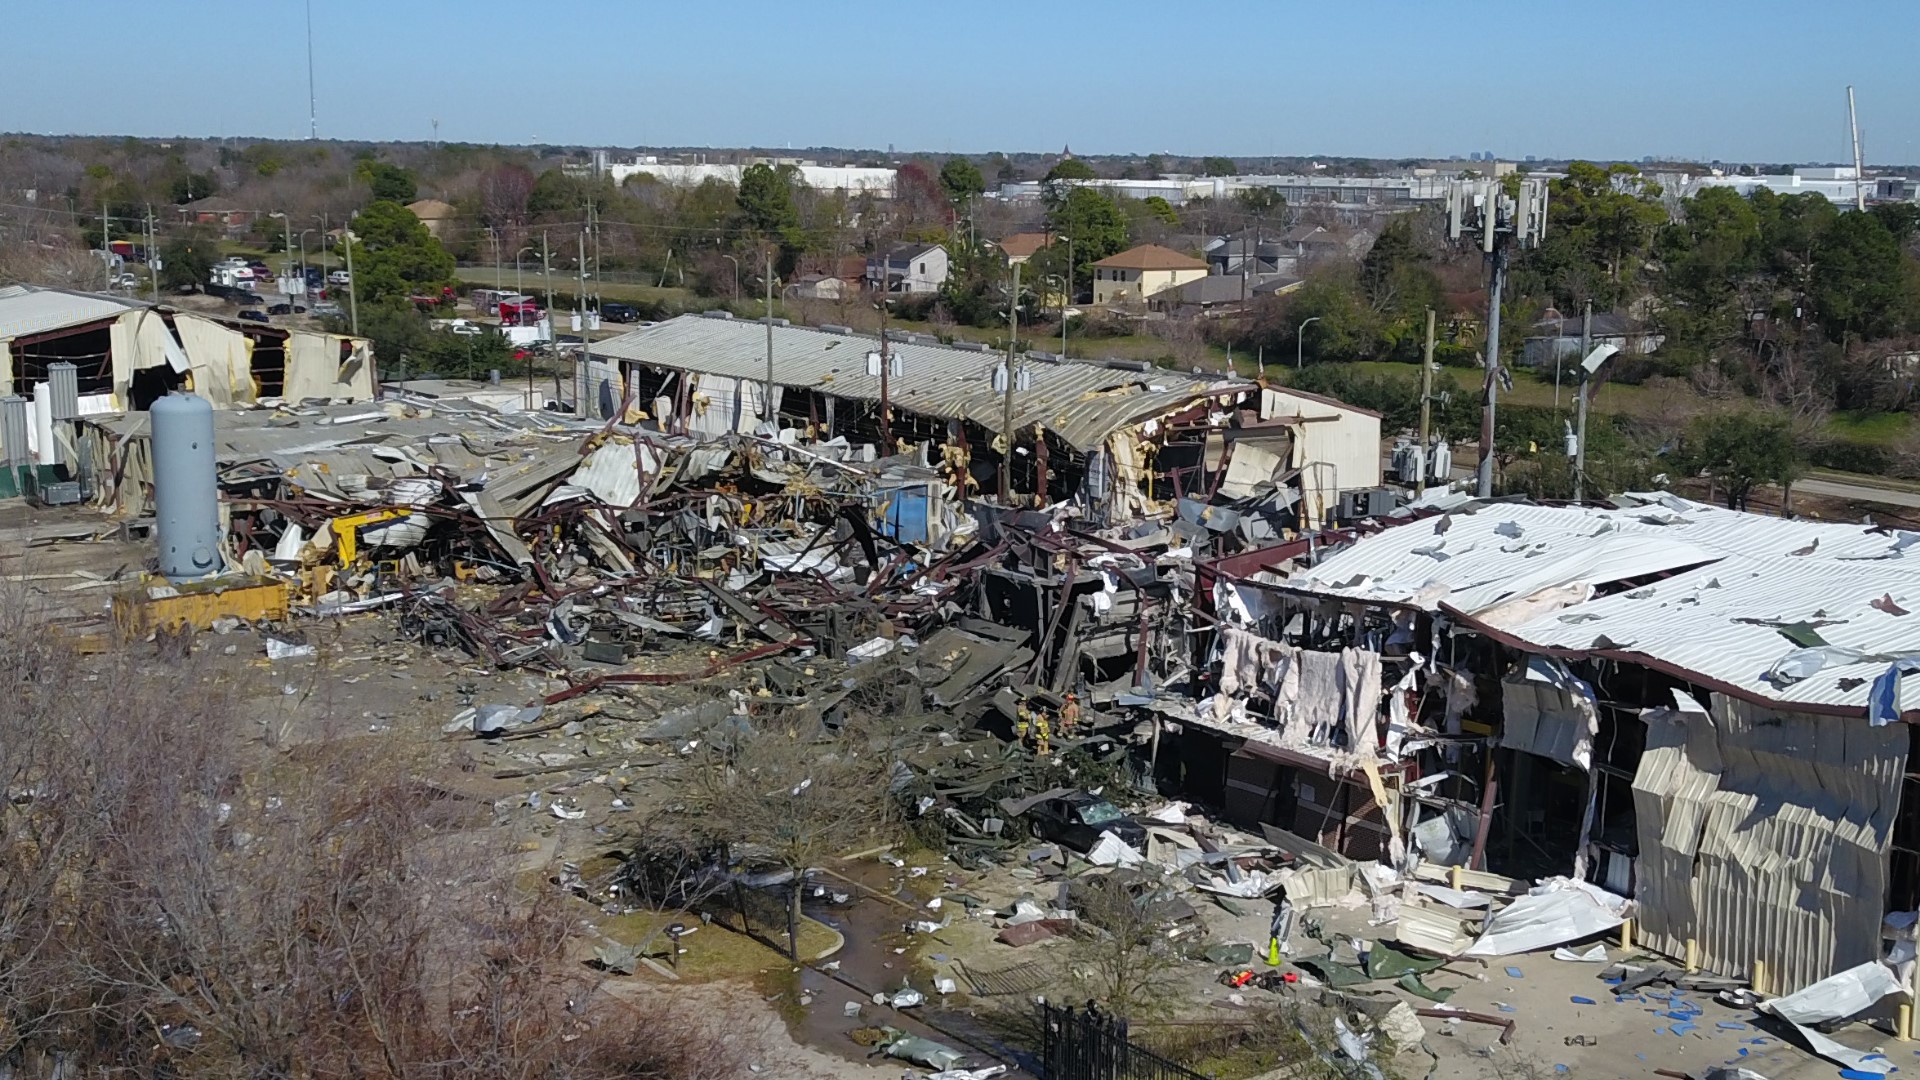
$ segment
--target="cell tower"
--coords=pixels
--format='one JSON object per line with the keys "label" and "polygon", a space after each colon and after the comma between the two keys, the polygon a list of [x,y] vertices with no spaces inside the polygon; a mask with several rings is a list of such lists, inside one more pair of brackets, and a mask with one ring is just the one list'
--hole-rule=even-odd
{"label": "cell tower", "polygon": [[1449,237],[1458,242],[1464,238],[1477,239],[1489,266],[1489,305],[1484,357],[1485,374],[1484,403],[1476,493],[1481,498],[1492,497],[1496,396],[1501,384],[1511,388],[1511,377],[1500,365],[1500,310],[1510,250],[1538,246],[1546,228],[1548,188],[1544,180],[1512,177],[1455,179],[1448,188]]}

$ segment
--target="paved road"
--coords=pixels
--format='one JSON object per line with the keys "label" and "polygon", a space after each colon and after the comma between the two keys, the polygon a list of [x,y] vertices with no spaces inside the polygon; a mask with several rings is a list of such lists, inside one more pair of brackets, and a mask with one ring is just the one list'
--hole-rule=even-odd
{"label": "paved road", "polygon": [[1844,499],[1855,502],[1874,503],[1886,506],[1920,509],[1920,493],[1882,487],[1817,478],[1806,478],[1794,483],[1794,492],[1818,496]]}

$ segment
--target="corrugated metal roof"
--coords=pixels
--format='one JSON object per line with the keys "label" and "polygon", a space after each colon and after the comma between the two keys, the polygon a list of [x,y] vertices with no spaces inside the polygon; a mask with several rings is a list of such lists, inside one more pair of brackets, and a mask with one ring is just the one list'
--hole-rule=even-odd
{"label": "corrugated metal roof", "polygon": [[[1289,579],[1287,588],[1323,595],[1475,614],[1558,585],[1599,585],[1679,570],[1661,581],[1492,627],[1524,646],[1645,659],[1730,687],[1755,700],[1864,708],[1871,680],[1887,668],[1887,657],[1920,652],[1920,534],[1871,530],[1863,526],[1787,520],[1737,512],[1663,495],[1634,498],[1621,510],[1486,503],[1371,535]],[[1781,626],[1805,622],[1828,644],[1880,659],[1835,657],[1813,675],[1796,681],[1769,680],[1769,672],[1799,646],[1782,634]],[[1900,616],[1871,604],[1888,597],[1893,608],[1915,612]]]}
{"label": "corrugated metal roof", "polygon": [[[1029,387],[1016,394],[1015,428],[1039,423],[1079,450],[1095,449],[1112,433],[1181,410],[1209,397],[1234,397],[1256,388],[1249,382],[1159,370],[1137,372],[1084,362],[1045,363],[1026,360],[1022,368],[1031,373]],[[757,381],[766,377],[766,323],[688,315],[593,344],[594,355],[654,367]],[[900,357],[904,373],[889,380],[893,407],[943,419],[963,419],[1000,433],[1004,394],[994,389],[994,375],[1004,361],[1003,355],[928,344],[906,344],[889,340],[889,352]],[[781,385],[866,401],[879,401],[879,377],[867,375],[866,353],[879,350],[878,339],[811,328],[774,327],[774,372]]]}
{"label": "corrugated metal roof", "polygon": [[0,341],[39,334],[116,318],[125,311],[148,306],[112,297],[24,285],[0,287]]}

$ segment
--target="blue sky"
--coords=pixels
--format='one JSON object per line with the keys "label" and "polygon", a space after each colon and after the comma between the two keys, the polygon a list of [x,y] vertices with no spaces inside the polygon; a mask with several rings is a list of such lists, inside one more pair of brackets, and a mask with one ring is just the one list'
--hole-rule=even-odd
{"label": "blue sky", "polygon": [[[1176,2],[772,3],[756,0],[656,3],[639,0],[482,0],[437,4],[391,0],[313,0],[322,137],[427,140],[436,117],[446,141],[609,145],[850,146],[941,152],[1005,150],[1257,155],[1441,156],[1491,150],[1501,156],[1684,157],[1738,161],[1840,160],[1848,156],[1844,86],[1856,85],[1869,162],[1920,162],[1920,112],[1912,89],[1913,49],[1920,40],[1920,0],[1809,4],[1802,0],[1646,0],[1405,2]],[[37,132],[302,138],[308,129],[303,0],[21,0],[5,20],[14,48],[0,70],[0,127]]]}

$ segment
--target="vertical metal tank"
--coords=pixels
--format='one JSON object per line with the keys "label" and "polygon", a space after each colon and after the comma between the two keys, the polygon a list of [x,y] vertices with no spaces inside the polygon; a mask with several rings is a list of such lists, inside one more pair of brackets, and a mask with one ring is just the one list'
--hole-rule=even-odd
{"label": "vertical metal tank", "polygon": [[156,400],[149,410],[156,513],[155,531],[160,573],[172,582],[210,577],[221,569],[213,413],[210,403],[196,395],[175,393]]}

